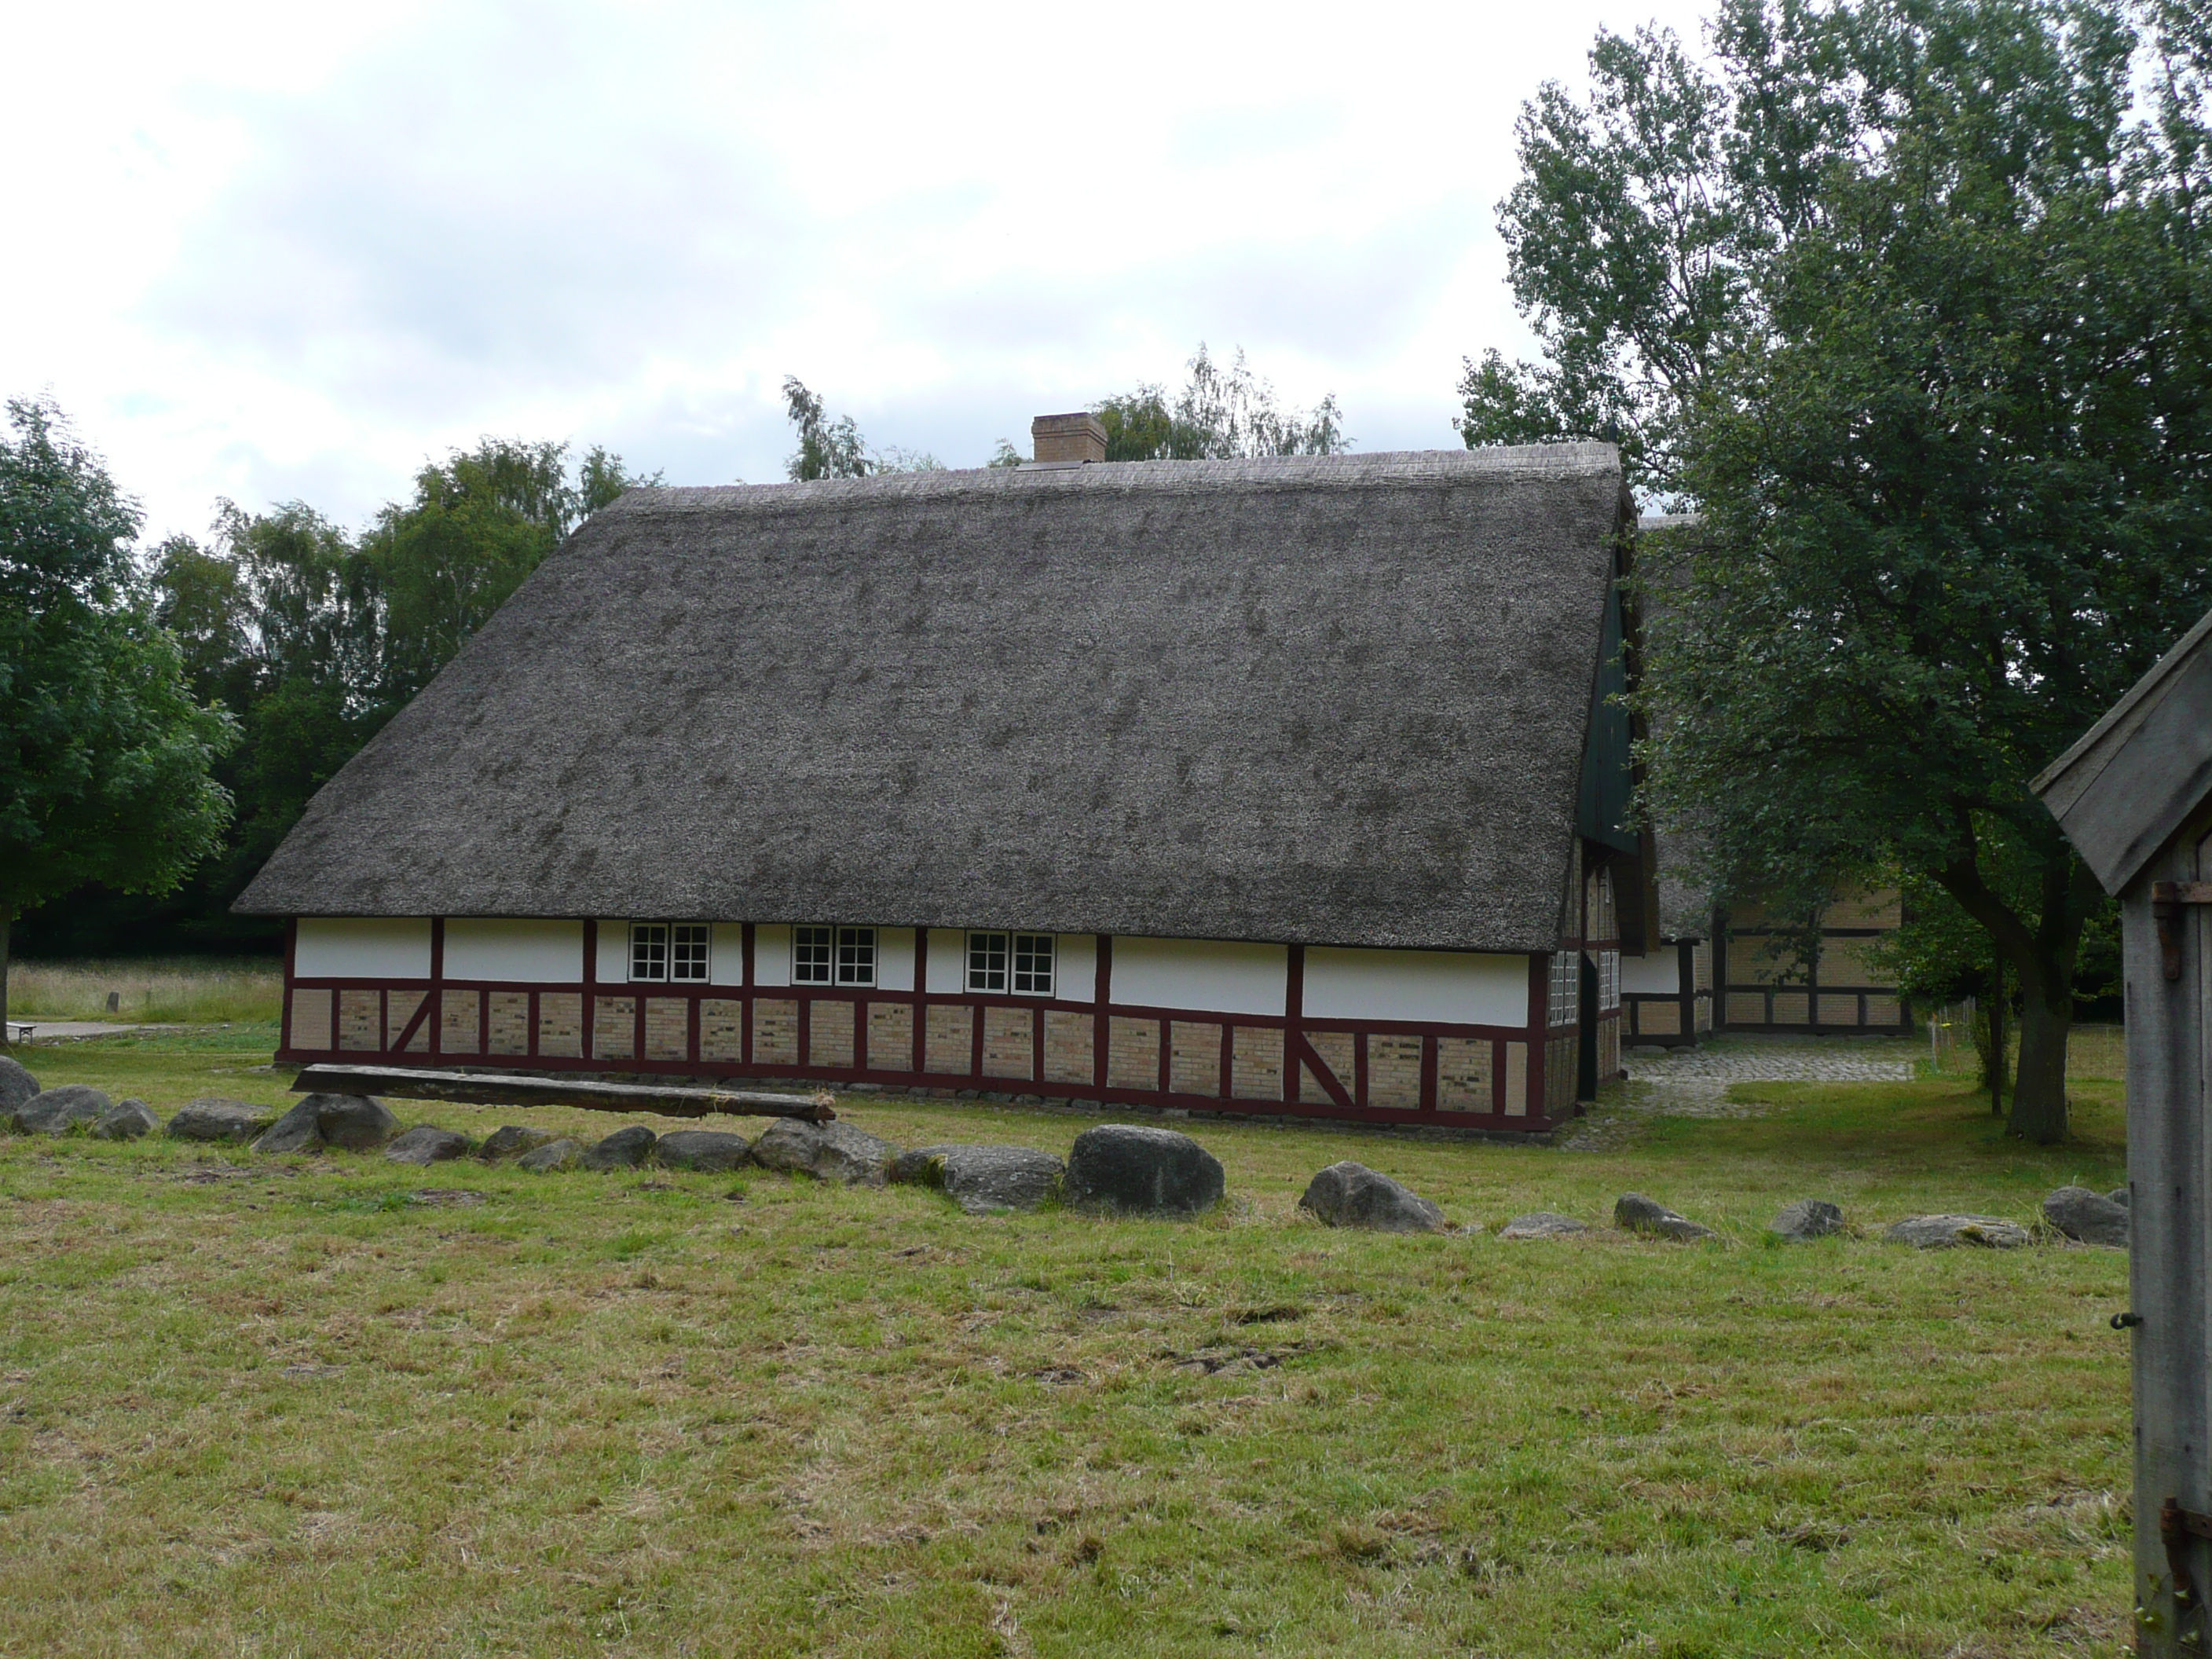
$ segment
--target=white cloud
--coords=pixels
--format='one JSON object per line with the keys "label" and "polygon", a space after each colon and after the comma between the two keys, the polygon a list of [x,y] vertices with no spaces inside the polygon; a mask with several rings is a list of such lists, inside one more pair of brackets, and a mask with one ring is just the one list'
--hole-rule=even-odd
{"label": "white cloud", "polygon": [[[14,23],[0,92],[11,106],[26,252],[0,273],[0,390],[52,390],[149,504],[153,529],[199,528],[219,493],[253,504],[296,495],[354,522],[404,489],[421,459],[488,432],[602,441],[680,483],[776,477],[787,445],[777,384],[797,372],[872,436],[972,465],[1040,413],[1148,380],[1174,380],[1195,342],[1237,345],[1293,400],[1337,390],[1364,448],[1447,445],[1460,356],[1521,341],[1491,210],[1512,179],[1511,120],[1545,77],[1577,77],[1595,27],[1632,27],[1649,14],[1579,0],[1530,15],[1433,5],[1369,14],[1274,7],[756,6],[659,3],[57,8]],[[1667,20],[1694,37],[1695,12],[1676,4]]]}

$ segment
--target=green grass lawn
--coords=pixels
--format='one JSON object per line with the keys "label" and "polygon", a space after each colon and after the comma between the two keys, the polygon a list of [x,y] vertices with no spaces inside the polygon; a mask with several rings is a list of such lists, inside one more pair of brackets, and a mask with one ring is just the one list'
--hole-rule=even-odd
{"label": "green grass lawn", "polygon": [[[404,1171],[373,1155],[264,1159],[177,1144],[0,1139],[0,1654],[1674,1655],[2118,1653],[2128,1626],[2128,1425],[2124,1256],[2075,1247],[1920,1254],[1880,1241],[1880,1225],[1910,1212],[1969,1207],[2028,1221],[2051,1186],[2121,1180],[2119,1085],[2081,1080],[2075,1142],[2047,1151],[2007,1140],[1958,1079],[1909,1084],[1746,1087],[1773,1109],[1748,1121],[1662,1119],[1627,1147],[1601,1153],[1200,1121],[1188,1126],[1227,1165],[1231,1200],[1216,1217],[1181,1225],[1062,1212],[972,1219],[923,1190],[837,1190],[769,1174],[534,1176],[470,1163]],[[45,1082],[87,1081],[168,1109],[199,1093],[285,1099],[267,1026],[28,1051]],[[1414,1238],[1328,1231],[1293,1208],[1314,1170],[1350,1157],[1407,1180],[1466,1231]],[[1089,1119],[1023,1109],[853,1098],[843,1115],[896,1142],[996,1139],[1065,1148]],[[1721,1241],[1686,1248],[1620,1238],[1504,1243],[1488,1230],[1540,1206],[1601,1220],[1632,1188],[1722,1228]],[[598,1135],[623,1119],[393,1102],[402,1118],[483,1133],[511,1121]],[[1833,1197],[1863,1235],[1783,1249],[1761,1231],[1784,1201]]]}

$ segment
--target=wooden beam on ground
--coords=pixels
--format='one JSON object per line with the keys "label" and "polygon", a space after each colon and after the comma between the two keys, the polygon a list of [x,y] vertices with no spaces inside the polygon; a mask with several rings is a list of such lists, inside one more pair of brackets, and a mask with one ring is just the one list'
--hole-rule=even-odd
{"label": "wooden beam on ground", "polygon": [[292,1085],[295,1091],[392,1097],[490,1105],[560,1105],[615,1112],[645,1112],[690,1118],[715,1115],[798,1118],[822,1123],[835,1118],[831,1095],[824,1092],[810,1095],[614,1083],[579,1079],[488,1073],[465,1073],[370,1065],[314,1064],[302,1068]]}

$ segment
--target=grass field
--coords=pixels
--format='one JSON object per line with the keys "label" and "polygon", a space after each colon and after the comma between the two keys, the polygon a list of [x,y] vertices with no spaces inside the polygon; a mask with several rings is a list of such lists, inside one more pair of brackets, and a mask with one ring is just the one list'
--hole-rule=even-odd
{"label": "grass field", "polygon": [[283,975],[281,962],[255,958],[177,958],[143,960],[15,961],[9,968],[9,1015],[15,1020],[110,1020],[132,1022],[274,1022],[280,1017]]}
{"label": "grass field", "polygon": [[[1969,1207],[2028,1220],[2050,1187],[2122,1178],[2118,1085],[2079,1082],[2076,1142],[2045,1151],[2005,1140],[1958,1080],[1739,1088],[1771,1109],[1747,1121],[1667,1119],[1603,1154],[1201,1121],[1188,1126],[1228,1166],[1231,1200],[1214,1218],[1181,1225],[1061,1212],[971,1219],[922,1190],[836,1190],[769,1174],[532,1176],[471,1163],[409,1171],[359,1155],[268,1160],[185,1146],[0,1138],[0,1654],[715,1655],[2072,1655],[2121,1651],[2129,1595],[2127,1351],[2104,1322],[2125,1303],[2124,1256],[2082,1248],[1919,1254],[1879,1241],[1880,1224],[1910,1212]],[[28,1051],[45,1082],[85,1081],[169,1109],[198,1093],[283,1099],[265,1026]],[[1382,1167],[1437,1200],[1462,1232],[1409,1239],[1324,1231],[1293,1208],[1311,1172],[1342,1157]],[[992,1139],[1065,1148],[1087,1119],[1013,1108],[849,1099],[846,1116],[900,1143]],[[1718,1243],[1501,1242],[1491,1229],[1538,1206],[1600,1220],[1633,1188],[1721,1227]],[[1784,1249],[1761,1235],[1779,1205],[1806,1195],[1839,1200],[1863,1234]],[[479,1133],[514,1120],[597,1135],[620,1119],[393,1103],[402,1116]]]}

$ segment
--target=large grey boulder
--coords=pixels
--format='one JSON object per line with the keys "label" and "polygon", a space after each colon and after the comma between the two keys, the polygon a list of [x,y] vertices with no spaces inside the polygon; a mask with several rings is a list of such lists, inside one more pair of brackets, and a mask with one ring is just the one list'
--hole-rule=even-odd
{"label": "large grey boulder", "polygon": [[712,1172],[726,1172],[748,1162],[751,1142],[744,1136],[733,1133],[702,1130],[681,1130],[660,1136],[654,1152],[659,1160],[665,1167]]}
{"label": "large grey boulder", "polygon": [[941,1158],[956,1149],[952,1144],[941,1144],[902,1151],[895,1158],[888,1172],[888,1179],[894,1183],[939,1186],[942,1184]]}
{"label": "large grey boulder", "polygon": [[124,1139],[138,1138],[157,1132],[161,1127],[160,1121],[143,1100],[127,1098],[117,1103],[92,1122],[88,1131],[93,1137],[106,1139]]}
{"label": "large grey boulder", "polygon": [[1838,1206],[1825,1200],[1801,1200],[1784,1207],[1770,1224],[1770,1231],[1787,1242],[1803,1242],[1841,1232],[1844,1227],[1844,1215]]}
{"label": "large grey boulder", "polygon": [[331,1147],[346,1150],[369,1150],[389,1142],[401,1132],[398,1119],[380,1102],[372,1097],[314,1091],[303,1097],[254,1141],[253,1151],[266,1154],[295,1153]]}
{"label": "large grey boulder", "polygon": [[1311,1212],[1326,1224],[1395,1232],[1437,1231],[1444,1229],[1444,1218],[1440,1207],[1395,1181],[1356,1162],[1340,1161],[1316,1173],[1299,1200],[1299,1207]]}
{"label": "large grey boulder", "polygon": [[779,1119],[751,1146],[752,1160],[766,1168],[811,1175],[822,1180],[876,1186],[884,1185],[899,1148],[840,1120],[817,1125],[797,1119]]}
{"label": "large grey boulder", "polygon": [[507,1125],[497,1128],[479,1148],[477,1156],[487,1163],[517,1157],[552,1143],[558,1138],[551,1133],[531,1127]]}
{"label": "large grey boulder", "polygon": [[1692,1242],[1714,1237],[1713,1231],[1644,1195],[1632,1193],[1620,1196],[1614,1208],[1614,1225],[1620,1230],[1682,1242]]}
{"label": "large grey boulder", "polygon": [[104,1091],[88,1085],[67,1085],[41,1091],[14,1109],[15,1132],[62,1136],[80,1122],[88,1125],[113,1107],[114,1102]]}
{"label": "large grey boulder", "polygon": [[516,1161],[518,1169],[540,1173],[571,1170],[581,1165],[585,1150],[574,1139],[561,1138],[521,1154]]}
{"label": "large grey boulder", "polygon": [[40,1092],[41,1087],[37,1078],[12,1057],[0,1056],[0,1129],[10,1127],[15,1109]]}
{"label": "large grey boulder", "polygon": [[1190,1137],[1179,1132],[1139,1125],[1103,1125],[1085,1131],[1076,1138],[1069,1159],[1066,1193],[1072,1201],[1144,1212],[1194,1214],[1220,1201],[1225,1190],[1225,1176],[1220,1162]]}
{"label": "large grey boulder", "polygon": [[1909,1244],[1923,1249],[1968,1246],[1997,1249],[2020,1248],[2032,1242],[2027,1228],[1999,1218],[1958,1213],[1946,1213],[1905,1218],[1891,1226],[1885,1236],[1891,1241]]}
{"label": "large grey boulder", "polygon": [[2124,1249],[2130,1245],[2131,1212],[2127,1206],[2085,1188],[2069,1185],[2053,1191],[2043,1202],[2042,1210],[2047,1221],[2067,1237],[2087,1243]]}
{"label": "large grey boulder", "polygon": [[398,1164],[427,1166],[431,1164],[465,1158],[473,1150],[473,1143],[464,1134],[435,1126],[420,1125],[402,1133],[386,1147],[384,1156],[387,1161]]}
{"label": "large grey boulder", "polygon": [[270,1128],[281,1115],[278,1108],[220,1097],[204,1097],[188,1102],[172,1116],[166,1132],[173,1138],[207,1141],[250,1142]]}
{"label": "large grey boulder", "polygon": [[1060,1194],[1065,1180],[1066,1165],[1057,1156],[1037,1149],[1007,1146],[957,1146],[945,1148],[934,1162],[937,1184],[968,1213],[977,1214],[1014,1210],[1033,1210]]}
{"label": "large grey boulder", "polygon": [[1498,1237],[1507,1241],[1570,1237],[1589,1232],[1589,1225],[1578,1219],[1558,1212],[1540,1212],[1513,1218],[1500,1231]]}
{"label": "large grey boulder", "polygon": [[629,1125],[612,1132],[583,1154],[582,1164],[587,1169],[603,1170],[641,1167],[652,1155],[657,1140],[653,1131],[642,1125]]}

